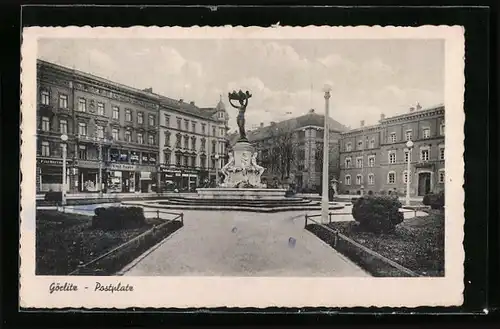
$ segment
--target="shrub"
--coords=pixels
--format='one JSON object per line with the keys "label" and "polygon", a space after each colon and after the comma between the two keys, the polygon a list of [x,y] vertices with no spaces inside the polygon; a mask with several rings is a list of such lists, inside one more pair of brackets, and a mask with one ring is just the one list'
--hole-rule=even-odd
{"label": "shrub", "polygon": [[445,198],[444,191],[440,191],[442,192],[436,193],[438,194],[430,193],[424,196],[423,200],[423,204],[431,207],[431,209],[443,209],[444,205],[444,200]]}
{"label": "shrub", "polygon": [[46,201],[54,201],[58,202],[62,201],[62,192],[60,191],[50,191],[45,194],[44,199]]}
{"label": "shrub", "polygon": [[92,226],[94,229],[113,230],[136,228],[143,227],[146,223],[143,208],[139,207],[114,207],[104,208],[100,207],[95,209],[95,215],[92,219]]}
{"label": "shrub", "polygon": [[363,196],[357,200],[353,207],[352,212],[354,219],[358,222],[361,229],[368,231],[380,233],[381,232],[390,232],[394,230],[395,226],[403,221],[403,214],[398,210],[402,205],[398,200],[392,197],[384,196]]}

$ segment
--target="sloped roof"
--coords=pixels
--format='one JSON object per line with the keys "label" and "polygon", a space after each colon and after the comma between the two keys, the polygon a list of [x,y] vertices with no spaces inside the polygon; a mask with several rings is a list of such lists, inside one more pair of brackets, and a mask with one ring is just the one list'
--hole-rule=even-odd
{"label": "sloped roof", "polygon": [[[263,127],[247,132],[247,138],[251,141],[261,140],[268,138],[272,136],[271,129],[296,130],[308,126],[315,126],[324,127],[324,115],[320,114],[311,111],[304,115],[279,122],[275,123],[274,125],[270,125]],[[330,131],[338,132],[342,132],[347,131],[347,127],[335,120],[330,117],[329,122]],[[238,137],[237,133],[234,141],[235,143]],[[230,140],[232,143],[233,141],[231,138]]]}

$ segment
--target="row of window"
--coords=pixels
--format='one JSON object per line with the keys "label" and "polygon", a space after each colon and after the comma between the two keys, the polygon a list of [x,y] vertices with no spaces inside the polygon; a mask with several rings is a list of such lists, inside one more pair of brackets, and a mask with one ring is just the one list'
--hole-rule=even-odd
{"label": "row of window", "polygon": [[[146,134],[140,133],[136,133],[136,139],[133,141],[132,136],[132,132],[129,130],[125,130],[123,140],[127,142],[131,142],[135,142],[139,144],[145,144],[145,140],[144,138]],[[78,136],[87,136],[88,128],[86,123],[80,122],[78,124]],[[105,127],[98,125],[96,127],[96,137],[101,139],[105,139]],[[112,140],[116,141],[120,140],[119,133],[119,128],[111,128],[111,134]],[[151,145],[156,144],[155,135],[149,134],[147,137],[147,143]]]}
{"label": "row of window", "polygon": [[[197,167],[196,162],[196,156],[185,155],[175,154],[175,164],[178,166],[193,167]],[[171,152],[164,152],[164,165],[171,165]],[[201,154],[200,159],[200,163],[199,167],[203,168],[207,168],[207,157]],[[211,168],[215,168],[216,164],[215,159],[211,159]],[[224,166],[223,159],[220,159],[218,166]]]}
{"label": "row of window", "polygon": [[[78,100],[77,110],[81,112],[87,112],[87,100],[81,96]],[[59,94],[59,108],[68,109],[68,96],[64,94]],[[50,96],[48,91],[41,91],[41,103],[44,105],[50,105]],[[114,104],[111,108],[112,110],[112,119],[116,120],[120,120],[120,108]],[[105,116],[105,104],[102,102],[97,102],[97,115]],[[132,109],[125,109],[125,121],[129,122],[133,122]],[[136,119],[138,124],[144,124],[144,112],[137,112],[137,117]],[[155,116],[152,114],[148,114],[148,122],[150,126],[155,126]]]}
{"label": "row of window", "polygon": [[[392,171],[387,174],[387,184],[396,184],[396,172]],[[439,170],[438,183],[445,183],[445,172],[444,168]],[[368,185],[375,185],[375,175],[371,172],[368,176]],[[363,185],[363,175],[359,174],[356,177],[356,185]],[[408,175],[406,169],[402,174],[402,182],[406,184],[408,179]],[[345,175],[344,184],[347,185],[351,185],[351,175]],[[410,183],[411,181],[411,174],[410,176]]]}
{"label": "row of window", "polygon": [[[196,136],[182,135],[179,132],[176,136],[175,148],[182,148],[187,149],[196,150],[197,138]],[[164,144],[165,147],[170,147],[171,141],[171,132],[167,131],[164,134],[165,139]],[[206,138],[201,138],[200,150],[204,152],[207,148],[207,142]],[[224,142],[219,142],[219,152],[224,154],[225,150],[225,146]],[[217,143],[214,139],[212,142],[212,153],[216,153],[216,147]],[[184,144],[182,142],[184,136]],[[189,147],[191,143],[191,148]]]}
{"label": "row of window", "polygon": [[[420,148],[420,161],[423,162],[429,161],[430,157],[430,148],[426,146]],[[389,164],[396,164],[397,159],[396,158],[396,151],[389,151],[388,158]],[[444,145],[439,145],[439,160],[445,160],[445,149]],[[375,164],[375,155],[370,155],[372,156],[368,156],[368,167],[373,167]],[[356,157],[356,168],[363,168],[363,157]],[[350,156],[345,159],[345,168],[351,168],[352,164],[352,160]],[[411,162],[411,154],[407,151],[405,151],[405,158],[404,162],[406,163],[410,160]]]}
{"label": "row of window", "polygon": [[[431,137],[430,128],[423,128],[422,131],[422,135],[421,135],[423,139],[427,139]],[[397,136],[396,132],[391,132],[388,139],[389,143],[397,143]],[[413,140],[413,133],[411,129],[410,129],[405,132],[405,141]],[[371,148],[369,149],[375,148],[375,140],[373,137],[370,141],[366,140],[366,148]],[[444,137],[445,129],[445,125],[443,122],[440,126],[440,135]],[[352,151],[352,143],[349,142],[345,144],[345,151]],[[357,142],[357,150],[363,150],[363,141],[361,140]]]}
{"label": "row of window", "polygon": [[[197,124],[195,121],[191,121],[187,119],[184,119],[177,117],[177,129],[189,132],[197,133]],[[164,114],[164,118],[165,124],[166,127],[170,127],[170,115],[168,114]],[[205,135],[207,131],[206,130],[207,126],[205,123],[201,123],[201,134]],[[222,137],[226,136],[226,132],[225,128],[219,127],[219,136]],[[212,129],[212,136],[216,136],[217,131],[215,126],[213,126]],[[182,124],[184,121],[184,127]],[[191,131],[190,129],[191,126]]]}

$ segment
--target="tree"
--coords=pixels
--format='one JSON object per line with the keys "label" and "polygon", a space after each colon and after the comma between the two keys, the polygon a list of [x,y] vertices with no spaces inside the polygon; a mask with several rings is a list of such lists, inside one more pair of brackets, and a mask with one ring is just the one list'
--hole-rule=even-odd
{"label": "tree", "polygon": [[[339,155],[339,147],[338,140],[334,136],[330,136],[329,147],[329,158],[328,156],[329,164],[329,180],[334,178],[338,178],[340,174]],[[323,168],[324,146],[323,142],[316,142],[316,149],[314,154],[315,162],[315,172],[322,172]]]}
{"label": "tree", "polygon": [[279,175],[280,178],[283,179],[290,176],[291,172],[298,166],[298,156],[299,144],[297,136],[291,125],[281,125],[274,125],[270,127],[270,138],[269,136],[270,148],[269,157],[270,171]]}

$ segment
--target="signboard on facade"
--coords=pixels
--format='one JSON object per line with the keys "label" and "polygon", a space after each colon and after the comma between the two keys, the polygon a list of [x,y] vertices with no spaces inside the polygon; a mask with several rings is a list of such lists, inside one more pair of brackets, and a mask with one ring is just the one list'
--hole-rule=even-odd
{"label": "signboard on facade", "polygon": [[114,170],[122,170],[131,171],[135,171],[137,167],[135,165],[125,164],[113,163],[109,165],[109,169]]}
{"label": "signboard on facade", "polygon": [[[63,162],[62,159],[36,159],[38,160],[38,164],[45,165],[53,165],[62,166]],[[69,164],[70,164],[72,160],[67,160],[66,163]]]}

